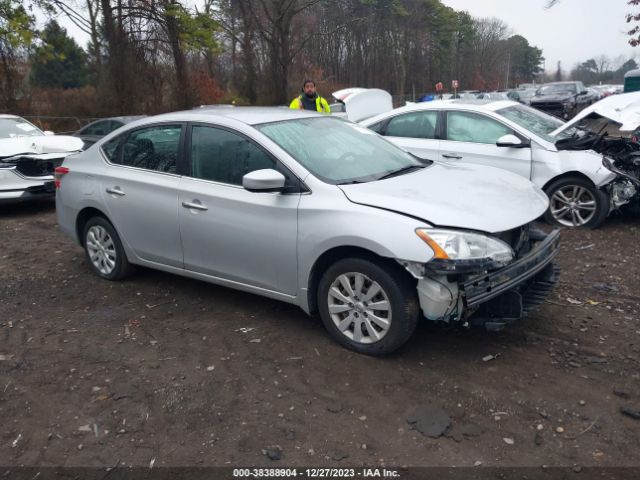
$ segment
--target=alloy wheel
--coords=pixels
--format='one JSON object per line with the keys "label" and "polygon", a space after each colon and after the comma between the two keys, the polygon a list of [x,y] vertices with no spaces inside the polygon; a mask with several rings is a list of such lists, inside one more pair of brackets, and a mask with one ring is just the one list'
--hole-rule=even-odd
{"label": "alloy wheel", "polygon": [[555,220],[562,225],[572,227],[577,227],[585,225],[593,218],[596,213],[597,205],[596,200],[592,192],[587,188],[577,185],[567,185],[557,190],[552,196],[550,200],[550,211]]}

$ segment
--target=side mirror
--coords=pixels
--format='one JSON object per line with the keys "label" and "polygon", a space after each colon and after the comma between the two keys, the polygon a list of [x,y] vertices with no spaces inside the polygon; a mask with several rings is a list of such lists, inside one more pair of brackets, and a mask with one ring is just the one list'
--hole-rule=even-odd
{"label": "side mirror", "polygon": [[45,131],[42,133],[46,136],[53,136],[56,134],[52,131],[47,131],[49,130]]}
{"label": "side mirror", "polygon": [[281,173],[273,169],[261,169],[245,174],[242,180],[243,186],[246,190],[258,192],[274,192],[281,191],[284,187],[286,180],[285,176]]}
{"label": "side mirror", "polygon": [[530,146],[529,142],[524,142],[516,136],[512,134],[508,134],[501,137],[497,140],[496,145],[499,147],[522,148],[525,148]]}

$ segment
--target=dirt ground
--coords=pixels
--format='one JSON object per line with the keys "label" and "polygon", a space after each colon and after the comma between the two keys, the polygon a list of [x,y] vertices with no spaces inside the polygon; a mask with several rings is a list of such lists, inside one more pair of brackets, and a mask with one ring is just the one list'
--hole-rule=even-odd
{"label": "dirt ground", "polygon": [[[341,348],[328,337],[318,319],[310,318],[296,307],[221,287],[144,269],[123,283],[103,282],[90,272],[81,250],[57,229],[53,204],[41,203],[0,209],[0,465],[126,466],[249,466],[360,465],[501,466],[640,466],[640,421],[620,413],[621,406],[640,409],[640,278],[639,219],[630,215],[612,218],[599,231],[564,231],[560,264],[563,270],[560,284],[548,302],[530,318],[499,333],[441,329],[423,322],[406,348],[390,358],[378,359],[357,355]],[[446,436],[430,438],[411,428],[407,420],[420,406],[440,407],[452,421]]]}

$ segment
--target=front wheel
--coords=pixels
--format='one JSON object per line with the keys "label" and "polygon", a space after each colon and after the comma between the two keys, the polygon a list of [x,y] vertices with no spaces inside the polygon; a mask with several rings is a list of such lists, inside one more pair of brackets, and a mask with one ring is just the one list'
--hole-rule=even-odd
{"label": "front wheel", "polygon": [[318,303],[320,315],[325,326],[331,335],[344,346],[359,353],[377,356],[389,354],[401,347],[411,336],[417,324],[419,308],[415,284],[409,276],[398,266],[360,258],[349,258],[338,261],[328,268],[320,280],[318,288]]}
{"label": "front wheel", "polygon": [[549,208],[545,214],[545,219],[549,224],[567,227],[576,227],[597,228],[606,218],[609,212],[609,194],[598,189],[589,180],[578,177],[565,177],[554,182],[545,190],[549,198]]}

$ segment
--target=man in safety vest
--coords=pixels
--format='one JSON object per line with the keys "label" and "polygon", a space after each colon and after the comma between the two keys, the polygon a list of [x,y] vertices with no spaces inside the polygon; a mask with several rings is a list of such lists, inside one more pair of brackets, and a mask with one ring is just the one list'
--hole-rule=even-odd
{"label": "man in safety vest", "polygon": [[298,96],[299,97],[294,98],[290,105],[290,109],[297,109],[310,110],[325,113],[330,113],[330,108],[328,103],[324,98],[317,94],[315,82],[312,80],[305,80],[303,87],[303,93]]}

